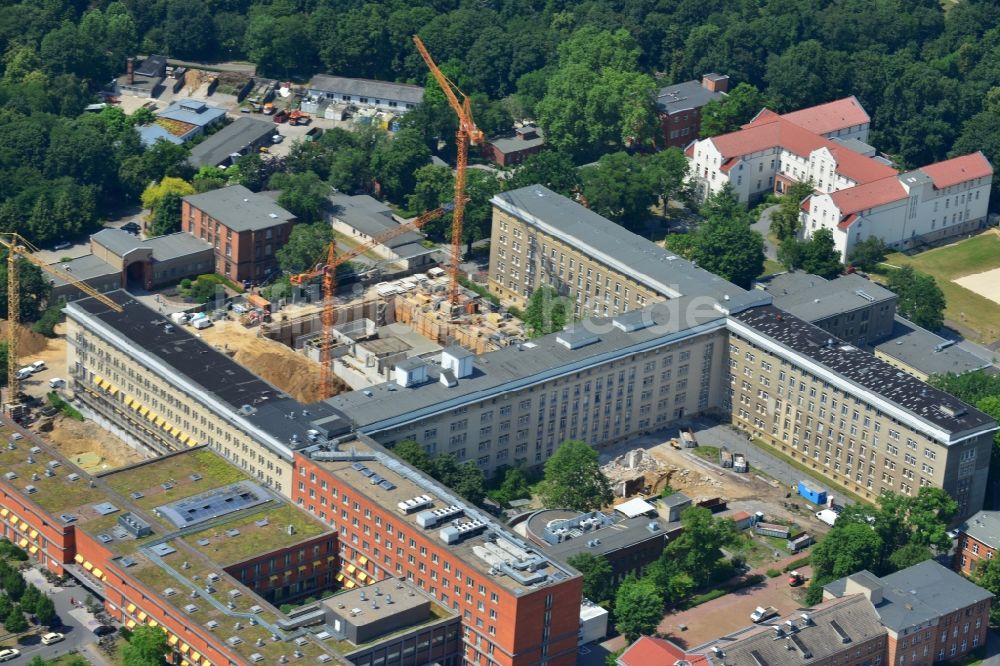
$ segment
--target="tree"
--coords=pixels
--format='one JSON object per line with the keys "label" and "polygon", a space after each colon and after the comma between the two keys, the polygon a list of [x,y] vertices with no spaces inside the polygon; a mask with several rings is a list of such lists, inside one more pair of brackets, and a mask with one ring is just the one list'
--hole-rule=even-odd
{"label": "tree", "polygon": [[684,190],[685,185],[684,181],[688,173],[688,164],[686,158],[681,150],[675,147],[671,147],[648,156],[644,160],[647,179],[658,196],[665,216],[669,201],[678,197]]}
{"label": "tree", "polygon": [[977,405],[985,399],[1000,396],[1000,376],[980,370],[959,374],[949,373],[942,375],[934,375],[928,380],[931,385],[952,395],[970,404]]}
{"label": "tree", "polygon": [[39,624],[43,626],[51,626],[57,617],[55,606],[51,598],[47,596],[41,596],[37,601],[35,607],[34,614]]}
{"label": "tree", "polygon": [[276,160],[265,160],[256,152],[251,152],[235,160],[235,164],[226,171],[234,175],[231,180],[255,192],[261,191],[277,168]]}
{"label": "tree", "polygon": [[540,152],[528,157],[517,167],[506,181],[505,189],[512,190],[537,184],[542,185],[553,191],[568,197],[581,188],[580,174],[569,155],[558,150],[553,149]]}
{"label": "tree", "polygon": [[432,460],[429,474],[454,490],[471,503],[480,504],[486,495],[485,476],[481,469],[472,461],[460,463],[454,455],[449,453],[437,456]]}
{"label": "tree", "polygon": [[152,211],[152,218],[149,228],[149,235],[154,236],[159,236],[174,233],[181,231],[182,217],[182,196],[174,192],[169,192],[158,201]]}
{"label": "tree", "polygon": [[885,259],[887,251],[884,241],[880,238],[876,236],[869,236],[868,238],[856,244],[849,258],[849,263],[853,266],[865,271],[872,271]]}
{"label": "tree", "polygon": [[542,285],[533,291],[528,304],[523,314],[529,337],[538,337],[554,332],[563,330],[569,317],[569,299],[558,294],[555,289],[547,285]]}
{"label": "tree", "polygon": [[583,185],[583,193],[590,208],[599,214],[632,230],[641,229],[650,215],[649,208],[657,198],[651,171],[645,170],[643,161],[638,157],[622,151],[602,156],[596,165],[581,170]]}
{"label": "tree", "polygon": [[582,552],[568,559],[567,563],[579,571],[583,576],[583,597],[595,603],[610,601],[614,595],[613,574],[611,566],[607,559],[602,556],[597,556],[587,552]]}
{"label": "tree", "polygon": [[390,199],[398,202],[403,201],[406,196],[414,191],[415,183],[415,172],[430,160],[430,152],[416,130],[406,128],[399,131],[393,139],[376,147],[372,157],[372,168],[375,178],[381,185],[383,190]]}
{"label": "tree", "polygon": [[8,613],[3,622],[5,628],[9,633],[16,634],[26,631],[28,628],[28,624],[22,611],[18,607],[13,607],[9,613]]}
{"label": "tree", "polygon": [[[454,176],[452,171],[449,167],[429,164],[419,168],[415,173],[415,182],[412,194],[407,196],[407,207],[411,212],[422,213],[437,208],[444,202],[451,201],[454,197]],[[440,218],[429,223],[422,228],[424,232],[443,239],[445,225]]]}
{"label": "tree", "polygon": [[[27,322],[36,321],[44,310],[44,306],[51,291],[51,283],[38,267],[22,259],[17,262],[20,288],[20,322]],[[0,318],[8,319],[8,287],[7,283],[8,269],[7,253],[5,249],[0,255]]]}
{"label": "tree", "polygon": [[869,525],[851,521],[840,526],[838,518],[838,524],[813,549],[809,560],[813,568],[813,576],[806,602],[814,605],[822,596],[822,586],[834,580],[867,569],[874,569],[878,563],[883,544],[882,540]]}
{"label": "tree", "polygon": [[[656,581],[657,585],[672,602],[678,600],[686,593],[677,589],[679,585],[688,589],[701,586],[722,577],[722,573],[730,573],[720,549],[735,542],[738,532],[732,520],[714,518],[709,510],[702,507],[689,507],[680,515],[684,529],[680,536],[670,541],[657,562],[651,567],[650,574]],[[690,583],[676,576],[685,575],[690,577]]]}
{"label": "tree", "polygon": [[163,33],[168,51],[174,58],[203,58],[212,54],[214,37],[214,23],[205,3],[195,0],[172,0],[167,6],[166,20],[163,26]]}
{"label": "tree", "polygon": [[228,179],[226,172],[219,167],[210,165],[202,165],[194,175],[192,179],[192,184],[199,194],[212,190],[219,189],[226,186]]}
{"label": "tree", "polygon": [[[993,558],[994,559],[979,560],[974,572],[974,579],[979,586],[996,595],[1000,595],[1000,560]],[[990,617],[990,626],[995,629],[1000,627],[1000,607],[995,605],[991,608]]]}
{"label": "tree", "polygon": [[835,248],[832,233],[829,229],[822,228],[815,231],[809,240],[801,241],[795,238],[787,238],[782,242],[777,255],[779,261],[789,270],[799,269],[828,279],[832,279],[841,273],[842,269],[839,259],[840,255]]}
{"label": "tree", "polygon": [[708,102],[701,110],[700,137],[706,138],[734,131],[750,120],[767,105],[767,100],[764,94],[754,86],[748,83],[741,82],[730,91],[726,97]]}
{"label": "tree", "polygon": [[141,200],[143,207],[151,210],[155,210],[163,199],[172,194],[181,197],[191,195],[197,193],[192,185],[182,179],[173,177],[165,177],[160,181],[145,188],[141,196]]}
{"label": "tree", "polygon": [[431,468],[431,458],[424,447],[414,440],[403,440],[393,447],[394,453],[403,460],[408,462],[418,469],[425,472],[429,472]]}
{"label": "tree", "polygon": [[123,661],[131,666],[166,666],[167,662],[166,656],[169,650],[166,633],[162,629],[145,625],[140,625],[135,628],[122,650]]}
{"label": "tree", "polygon": [[713,215],[690,233],[667,236],[667,247],[686,259],[697,262],[699,266],[743,288],[750,288],[754,280],[762,273],[764,266],[764,245],[763,236],[749,227],[744,218]]}
{"label": "tree", "polygon": [[639,636],[651,634],[662,619],[664,605],[662,597],[653,582],[649,578],[638,579],[630,573],[618,588],[615,599],[615,607],[616,628],[631,642],[637,640]]}
{"label": "tree", "polygon": [[932,558],[932,551],[926,546],[915,543],[909,543],[891,554],[889,560],[889,564],[892,569],[898,571]]}
{"label": "tree", "polygon": [[934,331],[939,330],[943,325],[943,315],[945,307],[945,301],[943,293],[932,276],[914,270],[911,266],[907,265],[889,273],[886,286],[897,295],[897,312],[919,326]]}
{"label": "tree", "polygon": [[38,589],[38,588],[31,584],[27,584],[24,593],[21,598],[19,604],[22,611],[29,614],[34,614],[36,611],[37,604],[42,595]]}
{"label": "tree", "polygon": [[284,246],[277,250],[276,257],[282,270],[289,273],[301,273],[311,269],[319,263],[325,262],[327,248],[333,238],[332,230],[329,224],[322,222],[311,224],[296,224],[291,230],[288,240]]}
{"label": "tree", "polygon": [[781,199],[778,209],[771,214],[771,231],[775,233],[780,242],[795,237],[801,225],[800,221],[801,215],[801,202],[813,193],[813,186],[811,182],[796,182],[790,186]]}
{"label": "tree", "polygon": [[520,499],[527,499],[531,497],[531,492],[528,484],[527,479],[521,469],[517,468],[509,468],[505,470],[502,483],[498,489],[490,493],[491,497],[501,504],[508,504],[512,501]]}
{"label": "tree", "polygon": [[600,469],[597,452],[585,442],[580,440],[566,440],[557,449],[552,457],[544,465],[544,479],[540,488],[540,493],[547,506],[554,508],[567,508],[582,511],[595,510],[612,501],[610,482]]}
{"label": "tree", "polygon": [[19,602],[27,589],[24,579],[20,572],[15,569],[11,568],[4,571],[0,577],[0,583],[2,583],[3,589],[13,602]]}
{"label": "tree", "polygon": [[277,201],[279,205],[283,207],[296,216],[299,222],[311,223],[321,221],[323,217],[323,211],[327,202],[327,197],[330,193],[330,187],[321,180],[319,176],[311,172],[303,173],[276,173],[270,178],[269,187],[281,191]]}

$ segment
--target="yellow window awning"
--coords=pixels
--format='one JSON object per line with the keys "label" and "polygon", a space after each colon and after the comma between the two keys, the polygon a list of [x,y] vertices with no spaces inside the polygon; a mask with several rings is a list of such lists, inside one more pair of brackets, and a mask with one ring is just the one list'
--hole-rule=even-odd
{"label": "yellow window awning", "polygon": [[132,612],[133,614],[136,609],[136,605],[132,603],[128,603],[126,607],[126,611],[131,614]]}
{"label": "yellow window awning", "polygon": [[181,643],[180,647],[179,649],[181,653],[186,654],[190,651],[190,647],[185,643]]}
{"label": "yellow window awning", "polygon": [[146,612],[144,611],[140,611],[137,616],[138,620],[142,622],[146,622],[145,621],[148,616]]}
{"label": "yellow window awning", "polygon": [[5,519],[10,513],[9,509],[3,508],[5,509],[0,510],[0,516],[4,517]]}
{"label": "yellow window awning", "polygon": [[101,569],[95,567],[95,568],[92,569],[92,573],[96,578],[100,579],[103,577],[103,573]]}
{"label": "yellow window awning", "polygon": [[39,534],[37,530],[31,529],[29,533],[29,538],[33,539],[37,538]]}
{"label": "yellow window awning", "polygon": [[188,660],[184,659],[182,659],[181,662],[181,666],[192,666],[192,665]]}
{"label": "yellow window awning", "polygon": [[29,541],[25,538],[21,538],[18,543],[19,543],[19,546],[23,548],[27,547]]}
{"label": "yellow window awning", "polygon": [[337,582],[342,582],[344,579],[344,574],[340,573],[341,574],[337,574],[336,578]]}
{"label": "yellow window awning", "polygon": [[352,574],[356,571],[357,567],[353,564],[349,564],[346,568],[347,572],[351,574]]}
{"label": "yellow window awning", "polygon": [[168,644],[172,646],[177,644],[179,640],[179,638],[175,635],[171,634],[168,639]]}
{"label": "yellow window awning", "polygon": [[150,619],[147,625],[155,629],[158,625],[159,626],[157,621],[151,618]]}
{"label": "yellow window awning", "polygon": [[88,561],[84,561],[83,564],[84,569],[88,571],[88,572],[93,570],[93,565]]}
{"label": "yellow window awning", "polygon": [[116,395],[119,393],[119,389],[116,387],[112,385],[113,386],[109,386],[109,389],[112,396]]}
{"label": "yellow window awning", "polygon": [[165,425],[165,421],[162,416],[157,416],[155,420],[152,422],[159,427],[163,427]]}
{"label": "yellow window awning", "polygon": [[301,572],[305,571],[307,568],[307,566],[305,565],[299,565],[298,567],[298,571]]}
{"label": "yellow window awning", "polygon": [[316,560],[314,561],[313,562],[313,567],[319,567],[322,565],[322,561],[320,560]]}
{"label": "yellow window awning", "polygon": [[136,622],[132,619],[128,619],[125,624],[126,628],[131,629],[132,629],[136,626]]}
{"label": "yellow window awning", "polygon": [[92,378],[95,384],[99,385],[99,386],[104,382],[103,378],[95,374]]}
{"label": "yellow window awning", "polygon": [[175,437],[178,437],[181,433],[180,429],[175,426],[169,429],[170,434]]}
{"label": "yellow window awning", "polygon": [[139,414],[142,416],[146,416],[150,412],[149,408],[143,405],[144,406],[141,406],[139,410]]}
{"label": "yellow window awning", "polygon": [[31,546],[29,549],[29,553],[32,555],[36,554],[39,550],[37,546]]}
{"label": "yellow window awning", "polygon": [[365,572],[359,570],[358,575],[358,579],[363,582],[367,580],[367,576]]}
{"label": "yellow window awning", "polygon": [[278,576],[276,575],[272,575],[269,577],[269,581],[276,581],[278,578]]}
{"label": "yellow window awning", "polygon": [[82,563],[84,560],[83,556],[81,554],[77,553],[74,557],[74,561],[78,564]]}
{"label": "yellow window awning", "polygon": [[345,586],[347,589],[351,589],[355,587],[357,585],[351,580],[349,579],[345,581]]}
{"label": "yellow window awning", "polygon": [[131,397],[126,395],[124,399],[125,406],[132,407],[134,406],[134,399]]}
{"label": "yellow window awning", "polygon": [[191,655],[190,653],[190,658],[192,662],[197,663],[201,660],[201,655],[197,652],[192,650]]}
{"label": "yellow window awning", "polygon": [[361,566],[362,566],[366,565],[369,560],[366,556],[361,556],[358,561]]}

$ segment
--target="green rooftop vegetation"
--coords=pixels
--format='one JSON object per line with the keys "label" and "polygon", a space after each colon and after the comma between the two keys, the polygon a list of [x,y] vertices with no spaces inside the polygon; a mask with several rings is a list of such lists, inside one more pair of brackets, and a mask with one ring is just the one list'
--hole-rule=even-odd
{"label": "green rooftop vegetation", "polygon": [[[143,497],[133,501],[138,506],[145,509],[180,500],[193,495],[250,478],[245,474],[208,448],[155,460],[111,473],[103,478],[112,489],[127,497],[133,492],[143,492]],[[170,490],[165,490],[162,484],[169,481],[174,485]],[[200,475],[202,480],[192,481],[192,474]]]}
{"label": "green rooftop vegetation", "polygon": [[[185,541],[221,565],[226,566],[297,543],[328,531],[324,526],[304,512],[290,505],[265,506],[262,510],[229,522],[186,536]],[[226,531],[233,529],[239,530],[239,536],[226,536]],[[267,518],[267,526],[258,526],[257,522]],[[198,540],[206,540],[210,543],[204,546],[198,544]],[[293,526],[293,534],[288,533],[288,525]]]}

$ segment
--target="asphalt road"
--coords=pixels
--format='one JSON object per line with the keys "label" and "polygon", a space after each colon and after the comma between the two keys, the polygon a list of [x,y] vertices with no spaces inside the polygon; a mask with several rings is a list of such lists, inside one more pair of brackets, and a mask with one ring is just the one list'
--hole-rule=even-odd
{"label": "asphalt road", "polygon": [[759,219],[751,225],[752,229],[759,232],[763,236],[765,253],[766,258],[773,260],[777,260],[777,247],[768,237],[771,221],[771,214],[780,207],[776,204],[763,210]]}
{"label": "asphalt road", "polygon": [[[47,594],[54,602],[58,616],[57,626],[53,626],[52,630],[65,634],[65,641],[46,646],[41,644],[40,635],[46,631],[39,630],[38,634],[24,637],[14,646],[22,652],[20,657],[5,663],[14,664],[26,664],[37,655],[48,661],[71,652],[84,652],[86,646],[96,643],[96,637],[86,626],[85,622],[93,617],[83,609],[70,603],[73,598],[80,604],[87,594],[85,590],[79,586],[57,587],[50,585],[38,570],[32,569],[26,572],[26,579]],[[3,643],[10,646],[9,640]]]}

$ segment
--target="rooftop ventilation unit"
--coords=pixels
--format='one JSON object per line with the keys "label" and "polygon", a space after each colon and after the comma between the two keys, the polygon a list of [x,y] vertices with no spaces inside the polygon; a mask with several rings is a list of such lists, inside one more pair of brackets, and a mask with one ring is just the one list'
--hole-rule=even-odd
{"label": "rooftop ventilation unit", "polygon": [[451,505],[446,507],[430,510],[426,510],[417,514],[416,521],[420,528],[429,529],[460,516],[464,515],[464,509],[457,505]]}
{"label": "rooftop ventilation unit", "polygon": [[642,310],[635,310],[633,311],[613,318],[612,323],[614,327],[625,332],[632,332],[644,329],[650,326],[654,323],[650,314]]}
{"label": "rooftop ventilation unit", "polygon": [[441,540],[450,545],[458,543],[466,539],[481,533],[487,529],[486,523],[478,520],[472,520],[462,523],[454,524],[444,528],[440,532],[440,536]]}
{"label": "rooftop ventilation unit", "polygon": [[426,495],[420,495],[415,497],[398,503],[398,509],[404,514],[408,515],[429,507],[432,505],[432,496]]}
{"label": "rooftop ventilation unit", "polygon": [[943,404],[939,406],[939,410],[946,416],[950,418],[957,418],[965,414],[966,410],[963,406]]}
{"label": "rooftop ventilation unit", "polygon": [[601,339],[596,335],[588,331],[581,327],[578,327],[559,333],[556,338],[558,343],[571,350],[575,350],[597,342]]}

